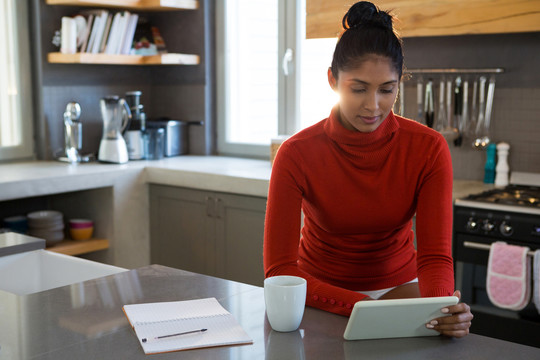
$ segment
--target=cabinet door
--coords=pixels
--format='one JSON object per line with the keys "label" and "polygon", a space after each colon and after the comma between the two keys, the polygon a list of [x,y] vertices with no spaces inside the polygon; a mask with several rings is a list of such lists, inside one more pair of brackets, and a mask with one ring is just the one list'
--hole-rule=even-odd
{"label": "cabinet door", "polygon": [[215,222],[213,218],[208,216],[210,192],[159,185],[150,185],[150,192],[151,251],[151,261],[154,263],[204,274],[215,275],[215,270],[216,255],[214,238],[215,228]]}
{"label": "cabinet door", "polygon": [[218,255],[217,270],[218,276],[228,279],[263,287],[264,274],[263,265],[263,247],[264,225],[266,205],[266,198],[218,193],[216,197],[216,247]]}

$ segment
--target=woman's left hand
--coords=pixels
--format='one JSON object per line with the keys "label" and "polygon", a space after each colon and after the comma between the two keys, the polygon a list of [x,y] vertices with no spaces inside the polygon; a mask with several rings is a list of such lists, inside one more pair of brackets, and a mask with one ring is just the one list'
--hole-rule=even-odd
{"label": "woman's left hand", "polygon": [[[466,336],[469,332],[469,330],[473,316],[468,305],[464,303],[458,303],[457,305],[449,306],[442,309],[442,312],[451,315],[432,320],[430,323],[426,324],[426,327],[433,329],[439,332],[443,335],[458,338]],[[461,294],[459,290],[454,292],[454,296],[461,298]]]}

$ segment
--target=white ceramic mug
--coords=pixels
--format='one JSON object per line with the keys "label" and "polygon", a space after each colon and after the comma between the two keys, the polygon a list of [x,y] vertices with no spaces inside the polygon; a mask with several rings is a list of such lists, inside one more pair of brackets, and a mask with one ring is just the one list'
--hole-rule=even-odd
{"label": "white ceramic mug", "polygon": [[305,307],[307,284],[306,280],[300,277],[292,276],[275,276],[264,279],[264,290],[266,309],[266,313],[270,324],[273,330],[283,332],[288,332],[297,330],[302,320]]}

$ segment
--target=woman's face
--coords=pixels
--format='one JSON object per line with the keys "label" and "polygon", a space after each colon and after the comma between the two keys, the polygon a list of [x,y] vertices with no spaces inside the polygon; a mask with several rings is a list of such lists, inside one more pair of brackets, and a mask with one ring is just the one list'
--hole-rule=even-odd
{"label": "woman's face", "polygon": [[332,74],[331,69],[328,70],[328,78],[330,85],[340,96],[340,121],[344,127],[350,130],[364,132],[371,132],[377,129],[390,113],[396,100],[399,86],[399,76],[394,68],[390,59],[384,56],[374,55],[368,55],[361,61],[357,67],[349,71],[339,71],[337,80]]}

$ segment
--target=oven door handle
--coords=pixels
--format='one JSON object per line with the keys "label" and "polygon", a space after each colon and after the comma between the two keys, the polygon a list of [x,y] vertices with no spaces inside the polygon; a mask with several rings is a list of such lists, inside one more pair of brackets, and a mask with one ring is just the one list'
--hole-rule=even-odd
{"label": "oven door handle", "polygon": [[[464,247],[468,248],[484,250],[490,250],[491,248],[491,246],[486,244],[478,243],[474,242],[464,241],[463,244]],[[529,256],[534,256],[535,252],[533,251],[528,251],[527,254]]]}

